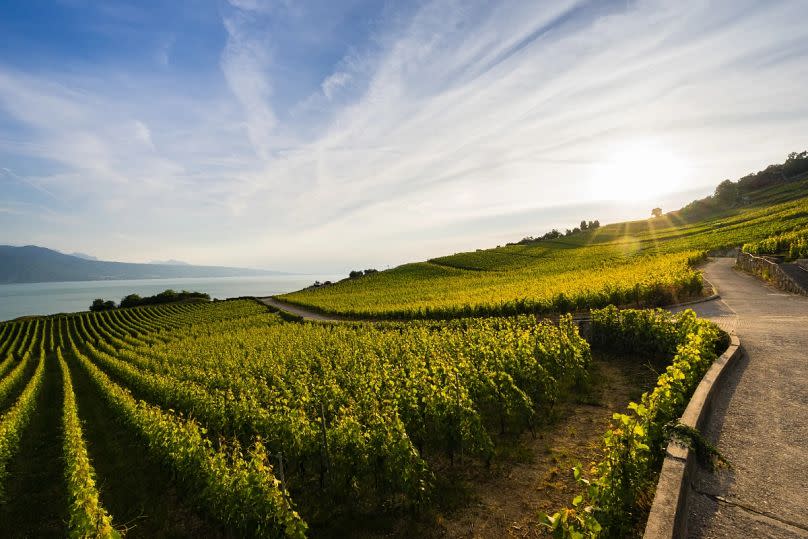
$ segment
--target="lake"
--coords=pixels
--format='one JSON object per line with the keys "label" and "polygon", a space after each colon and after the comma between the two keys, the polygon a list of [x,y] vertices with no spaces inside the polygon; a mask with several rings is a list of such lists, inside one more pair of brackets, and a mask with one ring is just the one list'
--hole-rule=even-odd
{"label": "lake", "polygon": [[265,296],[294,291],[310,285],[316,280],[338,280],[344,276],[332,276],[287,275],[281,276],[163,279],[92,281],[10,284],[0,285],[0,321],[28,315],[43,315],[67,312],[86,311],[94,299],[99,298],[118,302],[127,295],[134,293],[144,296],[150,296],[168,289],[206,292],[213,298],[223,299],[242,296]]}

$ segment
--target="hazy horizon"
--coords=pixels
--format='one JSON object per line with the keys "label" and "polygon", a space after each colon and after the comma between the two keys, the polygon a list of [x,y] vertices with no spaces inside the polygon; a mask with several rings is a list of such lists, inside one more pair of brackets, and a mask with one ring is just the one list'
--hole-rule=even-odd
{"label": "hazy horizon", "polygon": [[[374,266],[378,269],[389,269],[408,262],[415,262],[449,254],[485,248],[491,248],[511,242],[515,242],[526,236],[536,236],[555,228],[562,231],[579,225],[580,219],[563,225],[549,224],[535,228],[535,222],[555,223],[570,213],[570,208],[561,206],[545,210],[539,215],[532,211],[514,213],[507,216],[493,218],[503,221],[507,220],[515,231],[515,235],[501,237],[492,235],[486,235],[485,231],[492,218],[484,218],[466,221],[466,230],[478,230],[477,236],[471,236],[464,242],[452,243],[446,239],[458,237],[449,229],[435,231],[444,235],[435,238],[442,247],[437,249],[424,248],[414,251],[409,258],[396,253],[389,263],[378,263]],[[638,201],[633,203],[602,205],[595,204],[575,206],[593,219],[598,219],[602,225],[628,220],[643,219],[647,217],[650,201]],[[93,261],[97,261],[150,264],[164,264],[169,261],[121,259],[108,259],[89,253],[76,252],[69,248],[57,249],[47,245],[36,245],[28,243],[9,244],[13,247],[35,246],[51,249],[64,254]],[[358,268],[365,269],[363,265],[350,262],[343,266],[327,268],[320,272],[317,267],[308,271],[278,270],[274,267],[242,266],[251,269],[273,270],[295,275],[318,275],[324,273],[339,275]],[[669,205],[663,204],[666,212],[678,209],[684,204],[694,199],[712,193],[712,188],[705,190],[695,190],[669,195],[666,200],[673,203]],[[234,266],[226,263],[200,264],[192,263],[182,260],[173,260],[174,265]],[[525,230],[521,234],[518,230]]]}
{"label": "hazy horizon", "polygon": [[10,2],[0,20],[0,174],[0,244],[35,245],[117,261],[181,260],[192,264],[262,268],[289,272],[340,273],[353,268],[384,268],[459,251],[494,246],[594,218],[604,223],[647,217],[655,205],[669,211],[712,192],[717,184],[783,161],[789,152],[807,148],[808,35],[802,2],[515,2],[300,2],[251,0],[151,2],[56,0],[50,3]]}

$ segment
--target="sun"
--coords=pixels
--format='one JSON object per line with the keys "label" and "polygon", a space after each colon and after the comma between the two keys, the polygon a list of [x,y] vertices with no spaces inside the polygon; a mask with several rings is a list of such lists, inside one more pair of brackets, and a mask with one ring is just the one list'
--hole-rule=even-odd
{"label": "sun", "polygon": [[616,148],[605,162],[595,165],[593,177],[593,194],[596,199],[628,202],[653,201],[662,195],[680,190],[687,173],[686,162],[672,151],[661,144],[648,141],[642,141],[622,145]]}

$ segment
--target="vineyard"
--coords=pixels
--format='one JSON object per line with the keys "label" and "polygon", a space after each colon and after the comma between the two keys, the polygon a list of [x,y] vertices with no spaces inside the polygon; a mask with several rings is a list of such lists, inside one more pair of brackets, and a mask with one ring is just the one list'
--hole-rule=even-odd
{"label": "vineyard", "polygon": [[[0,325],[0,489],[0,534],[13,535],[12,531],[85,537],[149,536],[170,529],[175,535],[301,537],[314,530],[327,531],[330,520],[342,512],[371,513],[397,508],[416,512],[430,503],[437,477],[434,463],[490,463],[501,434],[545,429],[558,399],[587,385],[591,362],[590,346],[568,316],[553,324],[525,317],[349,324],[288,324],[251,299],[201,304],[177,304],[23,320]],[[640,352],[650,357],[674,357],[692,385],[714,356],[718,332],[688,312],[676,318],[656,311],[613,311],[596,311],[590,342],[601,349]],[[638,491],[652,484],[658,455],[648,449],[661,443],[660,421],[674,418],[684,398],[675,391],[671,406],[660,404],[658,397],[643,397],[643,432],[651,440],[632,438],[646,472]],[[137,503],[139,490],[148,489],[149,473],[177,487],[163,515]],[[26,483],[24,462],[46,458],[63,493],[54,495],[52,485]],[[32,429],[54,441],[55,456],[25,453]],[[20,511],[20,492],[46,499],[50,515]],[[121,436],[133,442],[122,450],[144,455],[140,465],[109,449],[109,439]],[[608,518],[619,523],[635,500],[620,498]],[[659,390],[671,395],[670,383],[683,385],[669,368],[670,381]],[[136,468],[115,474],[117,460]],[[600,468],[604,486],[615,470]],[[54,415],[47,432],[41,418]]]}
{"label": "vineyard", "polygon": [[[364,517],[423,519],[459,468],[489,469],[518,436],[541,438],[552,430],[570,400],[589,394],[601,355],[646,363],[660,374],[657,383],[612,421],[596,461],[574,472],[581,494],[540,522],[558,536],[630,537],[640,534],[667,442],[695,386],[726,344],[726,334],[689,311],[675,316],[660,310],[617,309],[613,306],[645,308],[689,299],[704,293],[698,265],[708,250],[744,246],[744,251],[803,256],[808,222],[808,199],[793,195],[806,185],[773,188],[750,205],[692,222],[677,212],[655,219],[600,227],[574,236],[453,255],[283,296],[284,300],[318,310],[381,320],[308,323],[284,318],[253,299],[152,305],[0,322],[0,536],[143,537],[294,537],[339,535]],[[534,315],[591,311],[585,340],[569,313],[547,322]]]}
{"label": "vineyard", "polygon": [[808,258],[808,228],[802,228],[786,233],[770,237],[757,242],[743,244],[743,252],[758,255],[783,255],[790,259]]}
{"label": "vineyard", "polygon": [[57,413],[49,434],[61,449],[49,465],[58,470],[64,494],[50,502],[51,526],[66,526],[57,535],[114,537],[125,532],[137,537],[162,528],[122,493],[134,479],[108,475],[110,455],[95,423],[101,414],[107,418],[102,437],[130,436],[163,476],[177,479],[179,500],[175,500],[199,534],[216,536],[228,531],[250,536],[305,536],[310,521],[320,525],[347,504],[354,510],[375,510],[388,505],[415,508],[429,501],[435,478],[430,461],[473,459],[482,462],[492,458],[496,434],[540,428],[560,394],[586,381],[591,351],[570,319],[554,325],[524,317],[433,323],[339,326],[287,323],[252,300],[236,300],[203,304],[182,304],[30,319],[0,325],[0,411],[0,534],[9,535],[14,528],[29,525],[36,536],[47,518],[27,522],[19,513],[17,491],[43,487],[21,484],[20,464],[35,456],[21,453],[29,429],[41,429],[46,396]]}
{"label": "vineyard", "polygon": [[[284,301],[321,312],[359,317],[403,319],[550,313],[587,310],[613,304],[637,307],[657,306],[697,296],[702,292],[701,277],[693,267],[710,250],[735,247],[808,226],[808,200],[805,196],[806,182],[761,190],[749,204],[701,219],[689,219],[677,212],[654,219],[608,225],[573,236],[521,245],[511,245],[437,258],[322,287],[278,296]],[[802,243],[794,242],[797,255],[805,238]]]}
{"label": "vineyard", "polygon": [[626,414],[615,414],[611,427],[605,434],[601,459],[586,470],[578,466],[573,473],[580,484],[580,494],[571,501],[572,507],[562,509],[552,515],[543,515],[544,525],[553,531],[554,537],[638,537],[642,534],[668,442],[679,427],[678,422],[697,386],[715,359],[729,345],[729,337],[713,323],[698,319],[691,310],[676,317],[662,310],[619,310],[613,306],[592,313],[592,347],[621,352],[631,351],[671,358],[670,363],[660,375],[654,388],[644,393],[638,402],[630,402]]}

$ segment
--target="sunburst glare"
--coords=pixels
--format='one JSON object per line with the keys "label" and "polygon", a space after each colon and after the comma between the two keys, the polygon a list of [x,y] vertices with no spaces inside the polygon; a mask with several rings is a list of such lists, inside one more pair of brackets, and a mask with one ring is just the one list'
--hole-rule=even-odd
{"label": "sunburst glare", "polygon": [[681,189],[688,174],[688,167],[685,159],[663,145],[653,141],[636,141],[617,146],[606,161],[596,165],[593,176],[593,197],[597,200],[611,200],[629,202],[649,200]]}

